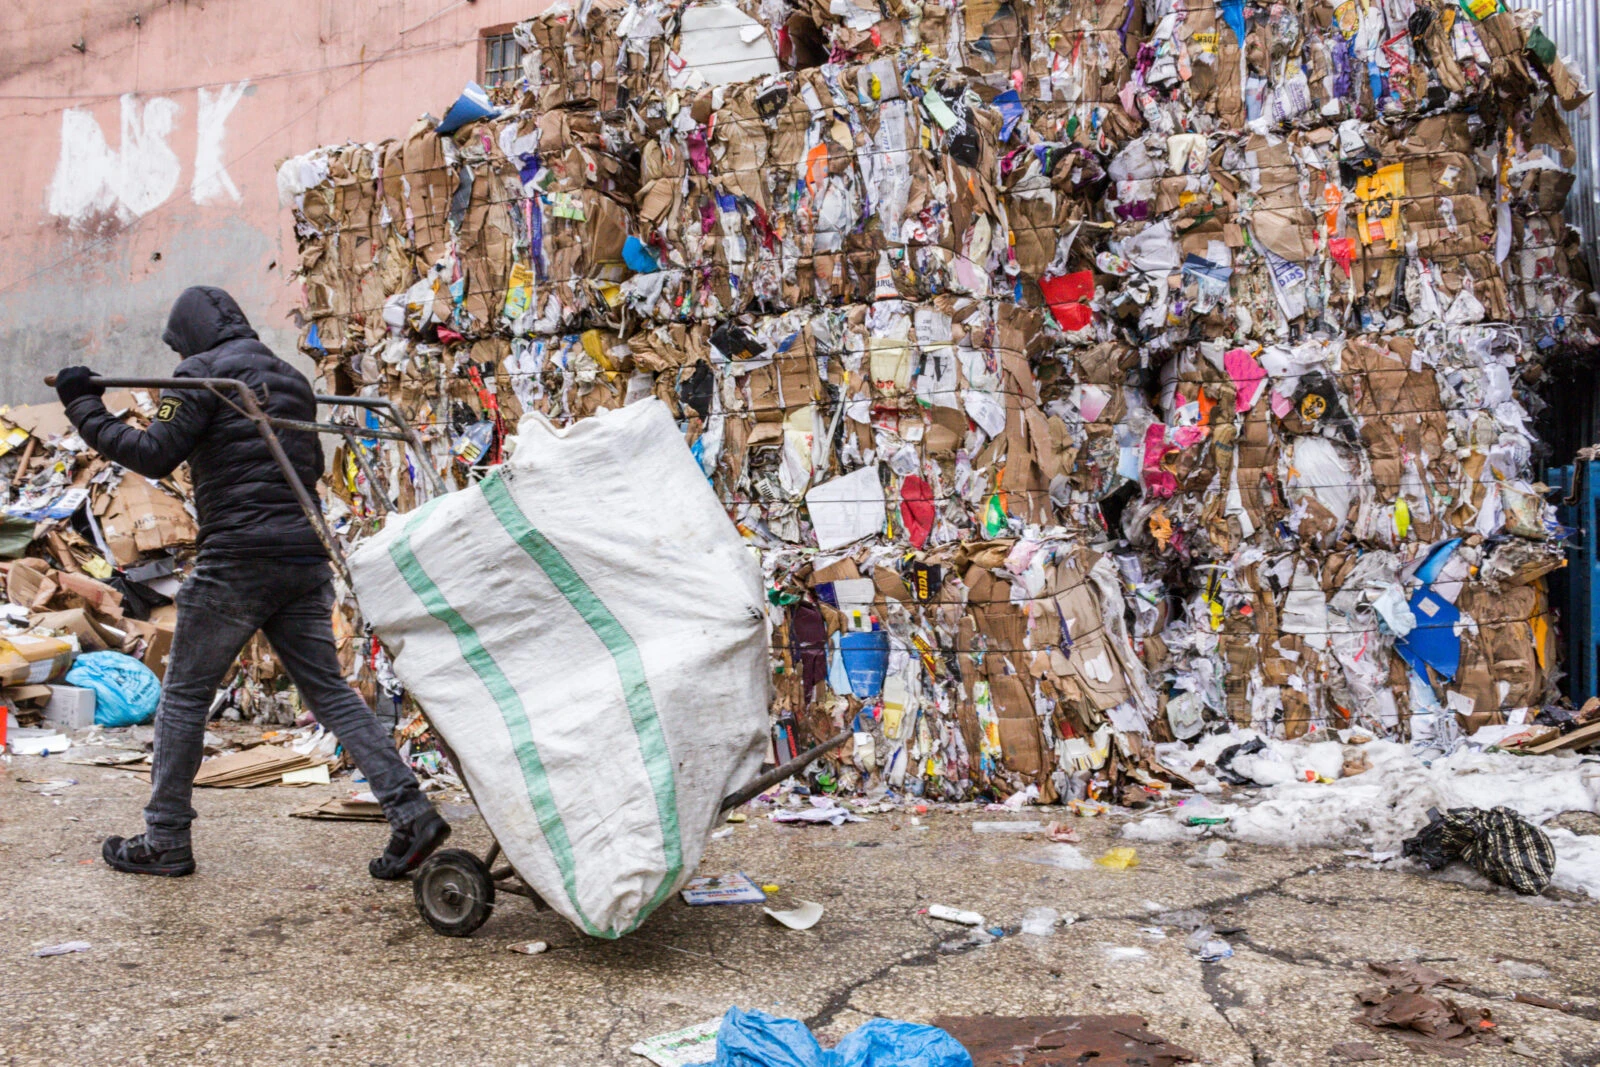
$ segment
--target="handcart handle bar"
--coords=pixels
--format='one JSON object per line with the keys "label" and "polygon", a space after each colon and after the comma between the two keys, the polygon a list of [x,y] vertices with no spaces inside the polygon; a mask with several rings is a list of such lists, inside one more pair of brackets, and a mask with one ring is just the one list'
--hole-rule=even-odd
{"label": "handcart handle bar", "polygon": [[[316,394],[313,399],[320,404],[355,407],[371,410],[390,421],[397,429],[391,430],[367,427],[359,427],[356,436],[404,441],[412,446],[420,462],[425,453],[424,444],[408,422],[397,404],[388,398]],[[117,378],[96,376],[95,383],[108,388],[196,389],[209,387],[201,383],[223,381],[223,379],[169,378]],[[347,428],[338,424],[300,421],[267,416],[270,425],[276,428],[345,435]],[[435,495],[442,495],[449,490],[438,472],[429,464],[421,463],[423,470]],[[55,375],[45,377],[45,385],[55,385]]]}
{"label": "handcart handle bar", "polygon": [[[277,428],[335,434],[350,440],[351,435],[403,440],[415,450],[419,466],[425,470],[436,493],[445,493],[443,480],[424,459],[426,452],[421,440],[392,401],[381,398],[315,395],[317,403],[355,406],[374,411],[394,423],[398,431],[364,428],[356,430],[349,426],[276,418],[263,412],[254,390],[245,381],[229,378],[125,378],[96,376],[92,381],[103,388],[208,391],[219,395],[231,393],[238,398],[237,409],[255,425],[340,576],[349,585],[349,572],[343,549],[327,523],[320,506],[296,473],[276,433]],[[55,386],[55,375],[45,377],[46,386]]]}
{"label": "handcart handle bar", "polygon": [[780,782],[805,769],[808,765],[827,753],[837,748],[853,737],[852,730],[845,730],[764,774],[722,800],[719,810],[724,812],[736,808]]}

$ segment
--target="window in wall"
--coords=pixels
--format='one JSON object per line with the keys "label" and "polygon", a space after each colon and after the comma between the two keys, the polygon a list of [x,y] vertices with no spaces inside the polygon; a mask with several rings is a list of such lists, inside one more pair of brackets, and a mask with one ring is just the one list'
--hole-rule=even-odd
{"label": "window in wall", "polygon": [[510,32],[491,32],[485,34],[483,38],[481,84],[487,88],[513,84],[519,80],[522,73],[521,69],[522,49]]}

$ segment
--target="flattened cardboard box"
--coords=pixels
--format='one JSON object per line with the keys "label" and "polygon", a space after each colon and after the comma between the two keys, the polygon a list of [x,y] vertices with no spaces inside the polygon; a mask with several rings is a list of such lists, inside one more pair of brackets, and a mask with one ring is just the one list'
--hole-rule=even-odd
{"label": "flattened cardboard box", "polygon": [[75,608],[68,610],[44,613],[32,616],[30,622],[34,630],[62,631],[76,638],[82,651],[101,651],[121,648],[122,638],[96,622],[84,608]]}
{"label": "flattened cardboard box", "polygon": [[130,471],[116,487],[96,500],[95,513],[99,518],[103,533],[117,563],[125,566],[139,561],[144,555],[170,548],[194,545],[198,535],[196,525],[181,501],[142,476]]}

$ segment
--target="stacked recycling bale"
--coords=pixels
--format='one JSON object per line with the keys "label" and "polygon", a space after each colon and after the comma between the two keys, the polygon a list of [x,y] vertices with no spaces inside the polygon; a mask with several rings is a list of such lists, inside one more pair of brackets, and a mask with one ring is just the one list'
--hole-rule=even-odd
{"label": "stacked recycling bale", "polygon": [[[528,410],[565,422],[652,395],[668,404],[733,519],[764,558],[771,593],[779,752],[851,726],[857,741],[840,768],[845,788],[882,783],[944,797],[1156,787],[1150,744],[1217,720],[1289,733],[1360,722],[1395,734],[1543,700],[1554,671],[1541,576],[1561,561],[1547,512],[1531,485],[1525,387],[1544,338],[1593,338],[1587,279],[1559,212],[1574,160],[1558,109],[1585,93],[1524,15],[1432,4],[1178,8],[1165,2],[750,4],[746,9],[613,1],[552,10],[517,27],[526,77],[498,116],[419,122],[402,141],[325,148],[283,163],[279,180],[300,234],[308,351],[334,389],[393,395],[433,434],[434,455],[388,458],[384,476],[405,507],[421,496],[410,465],[430,461],[464,479],[498,458],[506,431]],[[1417,597],[1443,596],[1466,638],[1455,646],[1416,618]],[[347,506],[360,513],[356,466],[345,457]]]}

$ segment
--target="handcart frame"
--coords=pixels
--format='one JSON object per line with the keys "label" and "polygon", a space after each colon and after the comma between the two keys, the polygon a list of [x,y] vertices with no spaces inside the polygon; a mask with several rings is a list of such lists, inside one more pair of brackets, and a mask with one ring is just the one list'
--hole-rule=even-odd
{"label": "handcart frame", "polygon": [[[310,487],[301,482],[276,433],[280,429],[334,435],[344,440],[369,483],[373,506],[387,514],[398,509],[386,496],[357,438],[396,440],[410,446],[435,495],[449,491],[442,477],[427,461],[424,443],[395,403],[383,398],[316,394],[318,405],[354,407],[372,411],[394,428],[356,426],[350,423],[291,420],[268,415],[263,406],[268,394],[264,385],[259,394],[242,380],[226,378],[137,378],[95,377],[95,383],[108,389],[210,391],[255,425],[342,580],[353,592],[345,554]],[[435,931],[446,936],[470,937],[491,915],[497,892],[526,897],[540,910],[550,907],[509,863],[496,864],[504,852],[490,830],[490,846],[482,857],[467,849],[443,849],[422,863],[413,876],[413,894],[419,914]],[[766,772],[722,800],[719,812],[734,809],[788,778],[848,741],[854,735],[847,729]],[[461,766],[437,729],[432,730],[453,767]],[[44,381],[53,387],[54,375]],[[433,728],[425,708],[422,713]]]}

